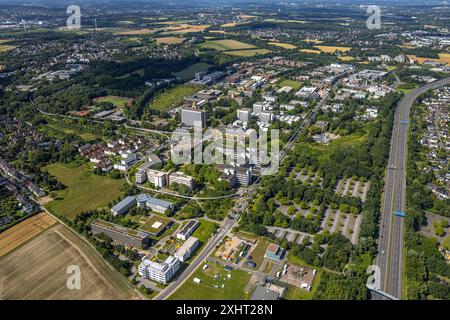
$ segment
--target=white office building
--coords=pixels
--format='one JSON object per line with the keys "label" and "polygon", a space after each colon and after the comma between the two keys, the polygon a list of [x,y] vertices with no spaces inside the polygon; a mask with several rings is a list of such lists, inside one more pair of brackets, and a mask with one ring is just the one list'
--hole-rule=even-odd
{"label": "white office building", "polygon": [[168,210],[172,211],[173,209],[173,203],[155,198],[154,198],[146,194],[141,194],[136,197],[137,207],[142,208],[146,208],[159,213],[164,213]]}
{"label": "white office building", "polygon": [[145,278],[156,281],[163,284],[167,284],[174,276],[180,267],[180,260],[179,260],[173,256],[169,256],[164,262],[155,262],[150,260],[145,257],[139,266],[139,275]]}
{"label": "white office building", "polygon": [[138,170],[140,171],[137,171],[135,176],[136,178],[136,183],[141,184],[145,183],[147,180],[147,175],[146,171],[142,170]]}
{"label": "white office building", "polygon": [[189,237],[182,245],[177,251],[174,255],[176,258],[183,262],[187,261],[192,255],[198,247],[199,246],[199,242],[197,238],[193,237]]}
{"label": "white office building", "polygon": [[147,171],[147,178],[149,182],[154,184],[155,187],[164,188],[167,184],[167,174],[164,172],[151,169],[150,169],[148,170]]}
{"label": "white office building", "polygon": [[244,109],[238,109],[237,112],[237,118],[241,121],[245,122],[249,122],[251,114],[251,109],[246,108]]}
{"label": "white office building", "polygon": [[169,184],[171,185],[174,183],[176,183],[180,185],[184,185],[188,187],[191,191],[193,189],[194,185],[194,179],[191,177],[186,175],[181,172],[175,172],[169,174]]}
{"label": "white office building", "polygon": [[185,241],[189,238],[199,225],[199,222],[195,220],[190,220],[177,234],[177,239],[179,239]]}

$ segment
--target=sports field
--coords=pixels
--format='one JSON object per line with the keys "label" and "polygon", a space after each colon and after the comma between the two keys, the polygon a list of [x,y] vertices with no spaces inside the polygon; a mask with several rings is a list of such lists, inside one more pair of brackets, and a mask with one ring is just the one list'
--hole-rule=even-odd
{"label": "sports field", "polygon": [[[42,233],[35,238],[5,257],[0,258],[0,276],[1,282],[0,299],[21,299],[25,300],[38,299],[70,300],[81,299],[89,300],[100,299],[137,299],[130,287],[125,284],[121,278],[108,267],[92,249],[63,225],[58,224]],[[70,290],[67,284],[69,277],[74,274],[72,269],[67,269],[71,266],[80,269],[80,289],[74,289]]]}
{"label": "sports field", "polygon": [[251,49],[256,48],[255,46],[242,42],[234,40],[228,39],[224,40],[217,40],[207,41],[203,43],[199,44],[199,47],[208,49],[212,49],[220,51],[237,50],[247,49]]}
{"label": "sports field", "polygon": [[41,213],[31,217],[1,233],[0,234],[0,257],[3,256],[12,251],[29,240],[56,223],[56,220],[46,213]]}
{"label": "sports field", "polygon": [[107,102],[112,103],[115,107],[122,108],[126,106],[130,106],[133,100],[134,99],[124,97],[114,96],[106,96],[104,97],[99,97],[94,99],[94,101],[99,102]]}
{"label": "sports field", "polygon": [[302,83],[298,81],[287,79],[285,79],[278,83],[280,87],[288,86],[293,88],[294,89],[300,89],[300,88],[302,85]]}
{"label": "sports field", "polygon": [[64,184],[67,188],[56,192],[59,198],[45,205],[47,209],[56,214],[73,218],[78,214],[84,211],[92,210],[101,207],[106,207],[109,202],[122,196],[121,186],[123,185],[123,180],[115,180],[108,177],[95,175],[89,171],[88,165],[80,165],[76,163],[64,164],[60,163],[56,163],[44,167],[43,170],[47,171],[59,181]]}

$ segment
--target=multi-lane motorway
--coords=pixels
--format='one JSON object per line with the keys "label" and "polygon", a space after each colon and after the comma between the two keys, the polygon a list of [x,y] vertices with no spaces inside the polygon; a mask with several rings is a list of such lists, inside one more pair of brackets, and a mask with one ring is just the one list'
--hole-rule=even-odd
{"label": "multi-lane motorway", "polygon": [[[404,247],[403,238],[403,218],[392,214],[396,211],[404,211],[405,207],[406,177],[407,137],[409,115],[411,107],[419,96],[429,90],[450,84],[450,77],[442,80],[428,84],[413,91],[402,98],[397,107],[394,118],[394,124],[392,134],[389,160],[385,180],[385,184],[382,207],[382,211],[378,249],[378,255],[376,259],[376,265],[381,268],[380,280],[381,290],[397,298],[402,299],[402,285],[403,251]],[[384,298],[380,295],[374,293],[373,298],[377,299]]]}

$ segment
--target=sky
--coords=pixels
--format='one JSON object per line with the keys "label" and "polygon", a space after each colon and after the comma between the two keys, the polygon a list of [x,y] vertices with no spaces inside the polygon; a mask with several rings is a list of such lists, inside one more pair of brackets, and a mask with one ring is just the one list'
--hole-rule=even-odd
{"label": "sky", "polygon": [[[257,4],[292,3],[298,2],[301,3],[308,2],[309,4],[314,3],[351,3],[368,5],[372,4],[389,5],[399,4],[400,5],[435,5],[445,3],[443,0],[0,0],[0,7],[2,4],[15,5],[31,5],[51,7],[59,7],[66,6],[70,4],[86,5],[119,6],[127,3],[137,5],[144,4],[148,5],[153,4],[157,7],[180,7],[184,6],[195,7],[197,6],[202,7],[222,5],[231,5],[250,4],[248,3]],[[450,4],[450,0],[446,1]]]}
{"label": "sky", "polygon": [[[251,3],[271,3],[282,2],[286,3],[301,2],[318,3],[322,2],[337,3],[352,3],[375,4],[379,3],[390,4],[398,3],[403,4],[435,4],[446,3],[442,0],[284,0],[286,1],[280,0],[56,0],[0,0],[0,4],[8,3],[9,4],[46,4],[46,5],[58,3],[58,4],[67,3],[75,4],[80,3],[89,3],[93,4],[98,3],[104,4],[125,3],[149,3],[147,4],[156,3],[167,3],[190,4],[196,3],[201,4],[228,4]],[[450,4],[450,0],[446,2]]]}

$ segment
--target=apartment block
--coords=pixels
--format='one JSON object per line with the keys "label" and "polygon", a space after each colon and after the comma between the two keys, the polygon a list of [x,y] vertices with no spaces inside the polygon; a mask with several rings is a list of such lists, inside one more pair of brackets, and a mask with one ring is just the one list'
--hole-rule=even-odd
{"label": "apartment block", "polygon": [[138,170],[140,171],[137,171],[135,176],[136,178],[136,183],[141,184],[145,183],[147,180],[147,172],[143,170]]}
{"label": "apartment block", "polygon": [[187,186],[191,191],[194,187],[194,179],[191,177],[184,174],[180,172],[176,172],[174,173],[170,173],[169,176],[169,184],[171,185],[174,183]]}
{"label": "apartment block", "polygon": [[164,188],[168,183],[167,173],[164,172],[151,169],[150,169],[148,170],[147,171],[147,178],[149,182],[153,183],[155,187]]}

